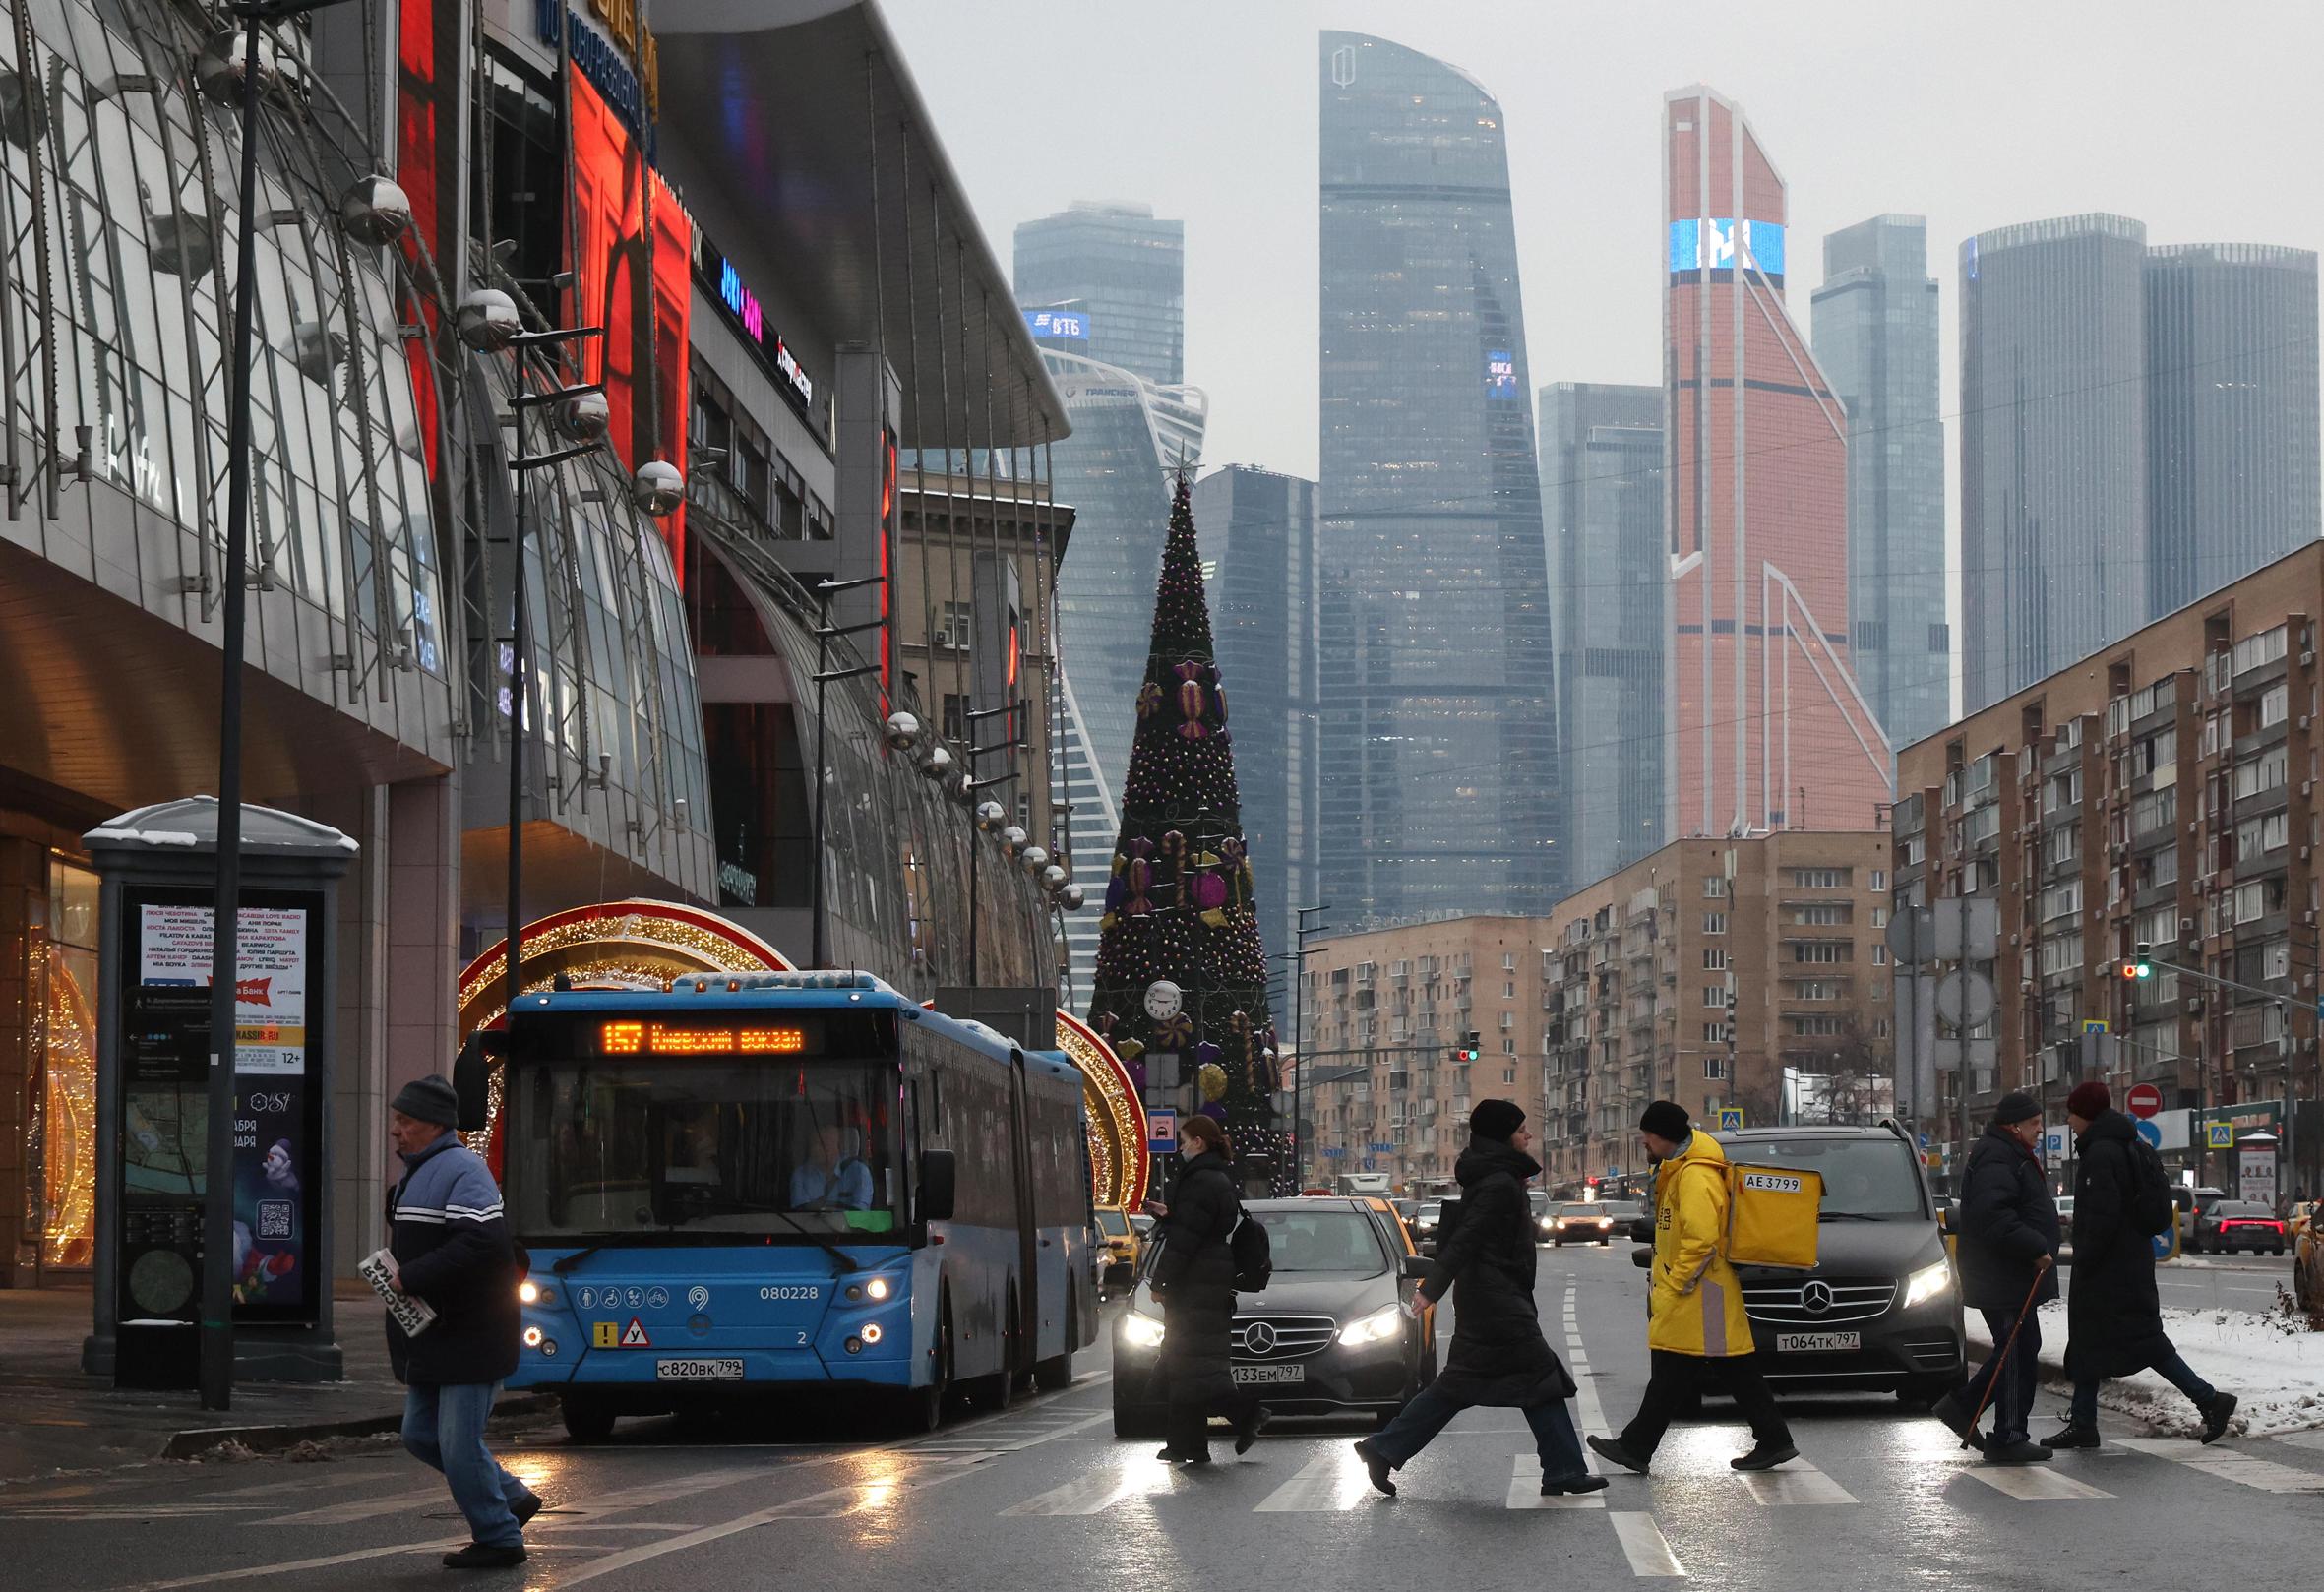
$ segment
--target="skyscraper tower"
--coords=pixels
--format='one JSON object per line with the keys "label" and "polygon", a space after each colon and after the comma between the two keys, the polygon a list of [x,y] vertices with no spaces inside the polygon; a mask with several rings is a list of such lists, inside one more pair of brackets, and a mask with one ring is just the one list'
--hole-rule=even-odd
{"label": "skyscraper tower", "polygon": [[1337,926],[1437,912],[1542,913],[1560,896],[1565,877],[1558,829],[1558,737],[1540,498],[1501,108],[1469,74],[1382,38],[1328,31],[1320,36],[1320,533],[1322,569],[1321,888]]}
{"label": "skyscraper tower", "polygon": [[1068,985],[1060,999],[1070,1010],[1084,1010],[1090,994],[1105,874],[1120,824],[1120,798],[1135,725],[1134,704],[1144,670],[1175,469],[1199,462],[1208,401],[1201,391],[1183,384],[1184,222],[1156,217],[1147,205],[1077,202],[1063,213],[1020,223],[1014,232],[1015,292],[1067,405],[1074,431],[1053,451],[1056,497],[1078,511],[1069,556],[1059,565],[1058,599],[1065,716],[1059,800],[1067,808],[1076,876],[1087,888],[1088,904],[1067,918]]}
{"label": "skyscraper tower", "polygon": [[1938,284],[1926,272],[1925,221],[1917,215],[1875,215],[1824,238],[1824,281],[1811,298],[1814,351],[1844,406],[1852,440],[1848,460],[1848,558],[1852,659],[1858,682],[1892,746],[1900,747],[1941,728],[1949,719],[1950,640],[1946,616],[1943,429],[1939,404]]}
{"label": "skyscraper tower", "polygon": [[2256,244],[2192,244],[2149,248],[2144,271],[2148,371],[2148,504],[2147,619],[2158,618],[2316,538],[2324,521],[2319,503],[2318,262],[2314,252]]}
{"label": "skyscraper tower", "polygon": [[1669,630],[1664,523],[1663,391],[1656,387],[1558,382],[1540,389],[1540,427],[1552,613],[1558,647],[1558,709],[1563,759],[1562,791],[1569,889],[1597,881],[1659,848],[1666,841],[1665,789],[1669,732],[1664,698]]}
{"label": "skyscraper tower", "polygon": [[2147,617],[2146,349],[2143,287],[2145,228],[2127,217],[2095,214],[2018,224],[1973,236],[1961,245],[1961,494],[1964,704],[1972,712],[2127,634]]}
{"label": "skyscraper tower", "polygon": [[1869,828],[1892,792],[1889,749],[1850,668],[1847,512],[1847,423],[1839,400],[1785,308],[1786,187],[1738,105],[1699,85],[1666,95],[1666,478],[1669,492],[1673,833],[1713,835],[1778,828]]}
{"label": "skyscraper tower", "polygon": [[1184,221],[1157,218],[1149,205],[1082,201],[1056,214],[1020,223],[1014,233],[1013,276],[1018,302],[1028,308],[1062,306],[1080,311],[1087,318],[1082,337],[1046,343],[1131,372],[1160,387],[1174,386],[1184,381]]}
{"label": "skyscraper tower", "polygon": [[1243,756],[1237,765],[1244,836],[1248,841],[1262,941],[1272,954],[1295,949],[1299,906],[1316,904],[1316,664],[1317,625],[1315,486],[1312,481],[1232,463],[1203,478],[1193,489],[1193,508],[1210,604],[1216,661],[1232,705],[1231,728]]}

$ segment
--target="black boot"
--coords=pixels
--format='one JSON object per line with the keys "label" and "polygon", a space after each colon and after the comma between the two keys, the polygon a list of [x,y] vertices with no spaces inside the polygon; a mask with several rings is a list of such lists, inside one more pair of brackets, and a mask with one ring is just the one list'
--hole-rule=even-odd
{"label": "black boot", "polygon": [[500,1546],[471,1542],[462,1548],[443,1555],[442,1562],[446,1568],[468,1569],[513,1567],[526,1561],[526,1551],[521,1545]]}
{"label": "black boot", "polygon": [[1636,1456],[1622,1446],[1618,1439],[1591,1435],[1586,1440],[1591,1449],[1607,1460],[1636,1474],[1645,1475],[1649,1472],[1650,1459]]}
{"label": "black boot", "polygon": [[1741,1471],[1760,1471],[1771,1470],[1797,1457],[1799,1452],[1796,1446],[1787,1441],[1780,1443],[1758,1443],[1748,1452],[1732,1460],[1732,1468]]}
{"label": "black boot", "polygon": [[1265,1422],[1265,1410],[1260,1404],[1254,1402],[1245,1407],[1238,1415],[1234,1424],[1235,1451],[1239,1457],[1248,1452],[1263,1429]]}
{"label": "black boot", "polygon": [[1610,1484],[1605,1476],[1585,1472],[1577,1475],[1555,1479],[1545,1476],[1540,1487],[1540,1496],[1546,1497],[1572,1495],[1584,1495],[1606,1489]]}
{"label": "black boot", "polygon": [[2200,1439],[2205,1445],[2213,1442],[2226,1434],[2229,1424],[2238,1405],[2238,1398],[2231,1393],[2217,1393],[2210,1404],[2202,1409],[2204,1425]]}
{"label": "black boot", "polygon": [[1976,1428],[1972,1414],[1961,1403],[1956,1393],[1946,1393],[1930,1406],[1930,1413],[1956,1435],[1970,1447],[1982,1452],[1986,1446],[1985,1439]]}
{"label": "black boot", "polygon": [[1369,1440],[1359,1440],[1353,1445],[1356,1453],[1365,1463],[1371,1484],[1383,1495],[1392,1498],[1396,1496],[1397,1489],[1392,1479],[1393,1466],[1381,1455],[1376,1452]]}
{"label": "black boot", "polygon": [[2101,1437],[2095,1426],[2085,1427],[2069,1423],[2056,1433],[2041,1440],[2041,1445],[2053,1450],[2066,1449],[2097,1449],[2101,1444]]}

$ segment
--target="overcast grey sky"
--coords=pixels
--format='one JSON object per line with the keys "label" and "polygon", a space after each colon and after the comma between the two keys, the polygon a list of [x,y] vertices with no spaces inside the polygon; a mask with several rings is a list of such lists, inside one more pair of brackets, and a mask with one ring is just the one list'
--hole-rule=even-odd
{"label": "overcast grey sky", "polygon": [[1659,217],[1659,108],[1664,92],[1701,80],[1740,100],[1791,189],[1790,306],[1804,329],[1825,232],[1884,211],[1926,214],[1943,308],[1944,408],[1954,409],[1956,248],[1972,232],[2038,217],[2109,209],[2145,220],[2151,242],[2258,241],[2324,250],[2324,139],[2315,126],[2324,5],[1944,0],[1940,3],[1576,4],[1559,0],[883,0],[996,250],[1006,263],[1014,224],[1083,198],[1142,200],[1187,222],[1187,372],[1212,398],[1207,463],[1248,462],[1311,476],[1316,467],[1316,31],[1330,26],[1384,35],[1466,68],[1499,98],[1507,118],[1532,379],[1652,382],[1658,378],[1663,249]]}

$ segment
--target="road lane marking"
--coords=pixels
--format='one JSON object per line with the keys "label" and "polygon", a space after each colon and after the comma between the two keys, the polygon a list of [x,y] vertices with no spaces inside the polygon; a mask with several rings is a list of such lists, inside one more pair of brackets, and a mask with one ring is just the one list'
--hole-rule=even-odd
{"label": "road lane marking", "polygon": [[1578,1495],[1542,1496],[1539,1491],[1541,1472],[1537,1454],[1521,1453],[1513,1456],[1513,1472],[1503,1506],[1508,1509],[1602,1509],[1606,1507],[1604,1491]]}
{"label": "road lane marking", "polygon": [[1350,1451],[1331,1451],[1318,1455],[1255,1505],[1254,1512],[1335,1512],[1347,1510],[1371,1489],[1364,1464]]}
{"label": "road lane marking", "polygon": [[1634,1575],[1642,1577],[1683,1578],[1689,1574],[1673,1552],[1651,1513],[1609,1510],[1608,1515]]}
{"label": "road lane marking", "polygon": [[2172,1462],[2220,1479],[2268,1493],[2289,1494],[2324,1492],[2324,1475],[2261,1458],[2238,1450],[2190,1445],[2186,1439],[2117,1439],[2118,1446]]}
{"label": "road lane marking", "polygon": [[1807,1505],[1854,1504],[1860,1501],[1837,1482],[1805,1461],[1794,1461],[1776,1470],[1738,1473],[1760,1505]]}
{"label": "road lane marking", "polygon": [[2111,1494],[2041,1465],[2017,1467],[1977,1465],[1965,1468],[1961,1473],[2010,1497],[2028,1500],[2086,1500],[2113,1498]]}
{"label": "road lane marking", "polygon": [[272,1527],[346,1524],[412,1509],[430,1501],[442,1501],[446,1496],[446,1488],[440,1482],[433,1487],[345,1501],[274,1517],[254,1523]]}
{"label": "road lane marking", "polygon": [[631,1568],[653,1560],[723,1539],[778,1520],[794,1518],[832,1518],[890,1506],[900,1494],[920,1492],[971,1474],[971,1464],[947,1455],[913,1471],[850,1483],[693,1530],[671,1539],[617,1552],[580,1567],[564,1577],[560,1585],[569,1587]]}
{"label": "road lane marking", "polygon": [[120,1588],[115,1592],[174,1592],[178,1589],[244,1579],[300,1572],[410,1554],[440,1553],[466,1546],[467,1538],[460,1536],[430,1541],[365,1549],[296,1561],[217,1570],[179,1578],[143,1582]]}
{"label": "road lane marking", "polygon": [[[1576,1423],[1583,1436],[1611,1436],[1587,1358],[1586,1349],[1575,1318],[1576,1295],[1569,1286],[1565,1298],[1567,1344],[1576,1385],[1574,1412]],[[1585,1463],[1593,1474],[1603,1474],[1603,1468],[1593,1451],[1585,1448]]]}
{"label": "road lane marking", "polygon": [[1070,1516],[1099,1514],[1128,1497],[1167,1491],[1172,1477],[1168,1465],[1152,1459],[1117,1467],[1105,1467],[1035,1496],[1000,1511],[1003,1517]]}
{"label": "road lane marking", "polygon": [[758,1480],[764,1480],[784,1474],[793,1467],[771,1466],[722,1467],[672,1477],[572,1501],[559,1500],[549,1511],[570,1522],[660,1504]]}

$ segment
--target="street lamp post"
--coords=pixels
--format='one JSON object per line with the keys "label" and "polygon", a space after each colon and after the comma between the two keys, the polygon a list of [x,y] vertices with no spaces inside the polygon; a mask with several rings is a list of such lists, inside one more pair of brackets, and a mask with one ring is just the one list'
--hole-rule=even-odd
{"label": "street lamp post", "polygon": [[244,589],[251,488],[251,368],[253,355],[259,105],[263,91],[262,27],[267,23],[311,11],[339,0],[239,0],[228,9],[245,26],[240,90],[239,211],[230,367],[227,521],[223,574],[215,893],[214,897],[203,1238],[204,1257],[199,1354],[200,1402],[205,1409],[230,1409],[233,1375],[232,1279],[232,1180],[241,829],[242,688],[247,620]]}
{"label": "street lamp post", "polygon": [[1307,1146],[1300,1130],[1306,1090],[1307,1059],[1304,1026],[1304,986],[1308,937],[1317,929],[1308,923],[1309,915],[1326,912],[1331,904],[1326,902],[1296,908],[1297,965],[1295,969],[1293,991],[1294,1064],[1293,1118],[1293,1180],[1295,1187],[1304,1187]]}
{"label": "street lamp post", "polygon": [[828,949],[826,904],[826,819],[829,776],[826,759],[826,685],[831,682],[875,674],[881,668],[879,661],[838,670],[827,668],[829,642],[836,638],[877,629],[887,621],[878,617],[851,626],[833,627],[828,623],[832,597],[850,590],[885,583],[886,576],[875,575],[845,580],[823,580],[816,587],[818,602],[816,693],[816,753],[813,856],[811,860],[811,966],[820,968],[827,965]]}

